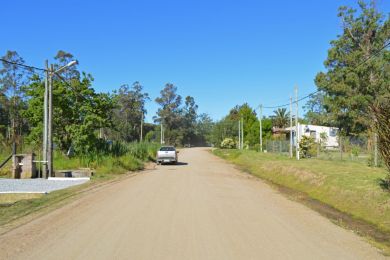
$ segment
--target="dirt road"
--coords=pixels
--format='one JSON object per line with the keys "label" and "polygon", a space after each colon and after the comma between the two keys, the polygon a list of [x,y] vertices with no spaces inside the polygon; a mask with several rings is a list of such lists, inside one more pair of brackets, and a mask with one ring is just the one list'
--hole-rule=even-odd
{"label": "dirt road", "polygon": [[377,259],[384,258],[375,249],[356,235],[335,225],[323,217],[304,206],[287,199],[264,183],[243,173],[201,148],[192,148],[181,151],[180,155],[181,165],[159,166],[154,170],[147,171],[89,194],[74,202],[47,215],[5,234],[0,237],[0,259]]}

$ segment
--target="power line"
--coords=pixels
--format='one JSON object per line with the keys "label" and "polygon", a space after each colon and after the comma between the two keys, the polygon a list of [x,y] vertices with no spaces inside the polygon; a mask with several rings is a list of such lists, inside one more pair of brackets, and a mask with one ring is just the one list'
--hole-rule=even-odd
{"label": "power line", "polygon": [[23,64],[10,61],[6,60],[7,59],[0,58],[0,61],[10,64],[14,65],[28,69],[32,70],[47,71],[44,69],[36,67]]}
{"label": "power line", "polygon": [[[355,68],[347,68],[353,70],[359,67],[364,64],[368,61],[374,57],[375,57],[388,47],[390,46],[390,42],[389,42],[386,44],[380,49],[376,52],[371,55],[358,64]],[[295,101],[292,102],[295,103],[301,101],[314,95],[321,91],[322,90],[318,90],[316,91],[311,93]],[[263,106],[263,108],[271,109],[287,107],[291,104],[287,103],[285,104],[274,106]],[[331,83],[330,81],[329,83],[324,86],[324,88],[328,87]],[[255,110],[259,108],[259,106],[255,109]]]}

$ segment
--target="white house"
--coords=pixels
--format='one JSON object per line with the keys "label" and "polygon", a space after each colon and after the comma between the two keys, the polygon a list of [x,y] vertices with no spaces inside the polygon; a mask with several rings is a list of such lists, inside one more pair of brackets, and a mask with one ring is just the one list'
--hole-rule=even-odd
{"label": "white house", "polygon": [[[302,136],[310,136],[314,138],[316,143],[322,142],[321,137],[321,133],[324,133],[323,136],[326,136],[325,147],[330,148],[337,148],[339,145],[337,136],[338,132],[338,128],[334,127],[321,126],[313,125],[298,124],[298,139],[300,140]],[[294,145],[296,144],[295,135],[296,127],[295,129],[295,125],[292,129],[293,137],[293,141]],[[289,127],[285,129],[286,132],[290,132],[290,127]]]}

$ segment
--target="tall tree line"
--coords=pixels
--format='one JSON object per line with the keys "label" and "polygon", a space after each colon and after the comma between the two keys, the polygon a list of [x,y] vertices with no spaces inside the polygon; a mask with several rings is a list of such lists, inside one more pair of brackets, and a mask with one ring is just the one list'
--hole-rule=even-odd
{"label": "tall tree line", "polygon": [[[56,149],[66,153],[70,152],[78,154],[93,153],[106,148],[108,144],[114,141],[125,142],[139,141],[143,139],[149,141],[159,141],[158,124],[162,123],[166,129],[166,142],[174,145],[195,144],[204,144],[208,141],[206,137],[210,130],[213,123],[209,116],[205,114],[198,114],[198,106],[193,97],[188,96],[184,99],[176,93],[178,88],[172,84],[167,84],[161,92],[161,96],[155,100],[160,106],[155,119],[156,124],[143,124],[147,112],[145,104],[151,99],[140,82],[134,82],[131,86],[124,84],[111,93],[97,93],[93,87],[94,77],[90,74],[79,70],[77,65],[61,72],[59,77],[53,76],[53,136]],[[2,58],[0,70],[0,144],[2,148],[10,147],[14,141],[19,145],[27,143],[33,152],[39,150],[42,144],[43,126],[43,99],[45,88],[45,73],[21,66],[26,62],[14,51],[8,51]],[[71,53],[59,50],[54,58],[54,68],[57,69],[76,59]]]}
{"label": "tall tree line", "polygon": [[[163,127],[165,139],[163,142],[174,145],[206,145],[211,143],[209,136],[213,126],[213,120],[206,114],[198,114],[198,106],[196,103],[194,98],[190,96],[186,96],[183,103],[183,99],[181,95],[177,94],[177,87],[171,83],[167,83],[160,93],[160,96],[155,99],[155,101],[159,106],[157,114],[154,118],[154,120],[159,126],[158,130],[161,130],[161,126]],[[155,135],[155,139],[157,139],[158,134],[156,131]]]}

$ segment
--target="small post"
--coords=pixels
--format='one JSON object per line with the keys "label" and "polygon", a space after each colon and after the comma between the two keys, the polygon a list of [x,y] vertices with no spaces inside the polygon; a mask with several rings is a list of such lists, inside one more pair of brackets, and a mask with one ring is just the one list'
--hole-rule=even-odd
{"label": "small post", "polygon": [[377,133],[374,133],[374,166],[377,167],[378,167],[378,137]]}
{"label": "small post", "polygon": [[342,141],[342,137],[341,132],[339,136],[339,140],[340,154],[340,159],[343,160],[343,150]]}
{"label": "small post", "polygon": [[293,158],[293,131],[292,129],[293,125],[292,112],[293,114],[292,107],[292,98],[290,95],[290,143],[289,152],[290,158]]}
{"label": "small post", "polygon": [[262,109],[263,107],[261,103],[260,108],[260,116],[259,121],[260,127],[259,125],[260,129],[260,152],[263,152],[263,145],[262,130]]}
{"label": "small post", "polygon": [[244,149],[244,124],[242,116],[241,119],[241,149]]}
{"label": "small post", "polygon": [[295,125],[296,145],[296,159],[299,160],[300,160],[299,147],[299,131],[298,114],[298,108],[299,110],[298,103],[298,88],[296,85],[295,89],[296,103],[296,112]]}
{"label": "small post", "polygon": [[160,126],[160,143],[163,144],[163,125],[161,121]]}
{"label": "small post", "polygon": [[242,122],[238,121],[238,149],[241,149],[241,123]]}
{"label": "small post", "polygon": [[144,112],[142,112],[141,120],[140,129],[140,142],[144,141],[143,140],[143,124],[144,116]]}

